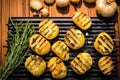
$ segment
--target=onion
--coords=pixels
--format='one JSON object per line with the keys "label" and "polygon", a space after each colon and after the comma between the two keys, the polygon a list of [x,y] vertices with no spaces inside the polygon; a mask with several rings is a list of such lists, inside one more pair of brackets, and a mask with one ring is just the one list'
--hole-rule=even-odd
{"label": "onion", "polygon": [[96,3],[96,7],[97,13],[103,16],[104,17],[110,17],[114,15],[117,9],[117,5],[115,1],[116,0],[97,0]]}
{"label": "onion", "polygon": [[92,3],[96,2],[96,0],[83,0],[88,3]]}
{"label": "onion", "polygon": [[31,8],[37,11],[41,9],[42,7],[42,2],[41,4],[40,0],[30,0],[30,4]]}
{"label": "onion", "polygon": [[47,17],[49,14],[48,9],[44,8],[41,10],[41,16],[43,17]]}
{"label": "onion", "polygon": [[56,5],[61,8],[64,7],[68,6],[69,4],[69,0],[56,0]]}
{"label": "onion", "polygon": [[69,0],[73,3],[78,4],[80,1],[81,0]]}
{"label": "onion", "polygon": [[45,0],[43,1],[47,4],[53,4],[55,0]]}

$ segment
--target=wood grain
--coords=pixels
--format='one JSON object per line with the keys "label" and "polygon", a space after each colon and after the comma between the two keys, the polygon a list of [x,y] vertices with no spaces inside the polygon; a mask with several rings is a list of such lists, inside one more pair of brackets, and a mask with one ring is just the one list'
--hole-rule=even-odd
{"label": "wood grain", "polygon": [[1,7],[2,3],[2,0],[0,0],[0,66],[2,62],[2,58],[1,60],[2,56],[2,15],[1,10],[2,12],[2,5]]}
{"label": "wood grain", "polygon": [[[33,17],[33,13],[30,8],[30,0],[0,0],[0,65],[4,64],[5,57],[6,51],[7,53],[7,48],[3,47],[6,46],[7,46],[6,39],[7,41],[7,31],[8,29],[6,25],[8,22],[8,18],[11,17]],[[88,4],[84,2],[81,0],[81,1],[78,5],[72,4],[70,2],[69,6],[68,6],[64,8],[58,8],[55,3],[51,5],[48,5],[44,3],[44,0],[41,0],[41,2],[43,5],[43,7],[48,9],[49,11],[49,17],[72,17],[75,11],[79,9],[80,10],[84,12],[86,14],[91,17],[97,17],[95,3],[91,4]],[[117,14],[115,16],[117,20],[118,18],[118,20],[115,25],[116,37],[116,39],[120,38],[120,1],[118,0],[117,0],[118,6]],[[120,48],[118,48],[117,56],[118,64],[118,74],[119,80],[120,80]],[[120,41],[118,41],[117,43],[116,41],[116,46],[120,46]],[[41,17],[41,14],[38,15]]]}

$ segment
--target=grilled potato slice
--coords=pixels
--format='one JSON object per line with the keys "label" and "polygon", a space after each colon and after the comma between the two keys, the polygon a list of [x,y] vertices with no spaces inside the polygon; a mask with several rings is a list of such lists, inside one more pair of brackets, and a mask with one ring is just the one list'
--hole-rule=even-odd
{"label": "grilled potato slice", "polygon": [[65,65],[61,59],[57,57],[52,57],[48,62],[48,66],[47,66],[52,75],[52,77],[57,79],[61,79],[65,77],[66,77],[67,73],[67,69]]}
{"label": "grilled potato slice", "polygon": [[70,58],[69,53],[69,49],[66,44],[62,41],[58,40],[60,41],[56,41],[52,46],[52,51],[59,57],[64,61],[66,61]]}
{"label": "grilled potato slice", "polygon": [[83,30],[86,30],[90,28],[92,24],[92,22],[91,18],[87,16],[87,15],[80,11],[78,11],[73,15],[72,20],[77,26]]}
{"label": "grilled potato slice", "polygon": [[112,60],[110,56],[105,56],[99,59],[101,60],[98,61],[98,65],[101,71],[104,75],[111,75],[112,72],[114,68],[114,65]]}
{"label": "grilled potato slice", "polygon": [[103,55],[107,55],[111,53],[112,52],[114,47],[114,43],[111,37],[105,32],[101,32],[97,37],[94,43],[94,46],[97,51]]}
{"label": "grilled potato slice", "polygon": [[39,56],[35,55],[31,55],[26,59],[25,64],[25,66],[28,71],[33,75],[36,76],[40,76],[41,75],[45,72],[46,68],[46,62]]}
{"label": "grilled potato slice", "polygon": [[77,74],[81,75],[85,73],[87,72],[85,71],[87,71],[92,67],[93,61],[93,60],[90,54],[85,52],[81,53],[80,53],[70,62],[72,63],[70,63],[72,68]]}
{"label": "grilled potato slice", "polygon": [[39,34],[34,34],[30,39],[29,44],[31,49],[39,55],[44,55],[48,53],[49,53],[51,44],[43,37]]}
{"label": "grilled potato slice", "polygon": [[55,38],[55,36],[56,38],[59,33],[59,28],[52,20],[48,19],[45,19],[41,21],[39,25],[39,33],[47,39],[49,39],[50,40]]}
{"label": "grilled potato slice", "polygon": [[67,45],[71,48],[75,50],[79,49],[80,48],[84,45],[85,41],[85,37],[83,33],[79,30],[77,29],[72,28],[69,30],[67,30],[65,37],[64,35],[64,40]]}

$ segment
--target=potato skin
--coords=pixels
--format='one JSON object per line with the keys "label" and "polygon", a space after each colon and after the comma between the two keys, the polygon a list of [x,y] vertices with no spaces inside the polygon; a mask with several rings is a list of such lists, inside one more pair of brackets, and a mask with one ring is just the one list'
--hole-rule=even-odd
{"label": "potato skin", "polygon": [[57,57],[53,57],[48,61],[48,65],[47,66],[52,75],[53,78],[57,79],[61,79],[66,77],[67,73],[67,69],[65,65],[61,59]]}
{"label": "potato skin", "polygon": [[77,29],[72,28],[68,30],[67,30],[65,35],[64,38],[65,43],[71,48],[71,49],[76,50],[84,46],[85,42],[85,37],[83,33],[79,30]]}
{"label": "potato skin", "polygon": [[30,48],[39,55],[45,55],[49,53],[51,46],[51,44],[43,37],[39,34],[34,34],[30,39],[29,44]]}
{"label": "potato skin", "polygon": [[108,55],[113,51],[114,47],[114,43],[112,39],[109,34],[108,34],[105,32],[100,32],[102,33],[98,34],[97,38],[96,38],[94,43],[94,47],[100,54],[104,55]]}
{"label": "potato skin", "polygon": [[98,66],[101,72],[105,75],[111,75],[113,70],[114,70],[114,65],[112,60],[110,56],[105,56],[101,58],[100,58],[98,62]]}
{"label": "potato skin", "polygon": [[85,52],[81,53],[80,53],[70,62],[72,63],[70,63],[73,70],[75,72],[80,75],[84,74],[91,68],[93,64],[93,60],[90,54]]}
{"label": "potato skin", "polygon": [[35,55],[31,55],[26,59],[25,64],[25,68],[34,76],[40,76],[45,72],[46,68],[46,62],[39,56]]}
{"label": "potato skin", "polygon": [[87,30],[91,27],[92,23],[92,22],[91,18],[82,12],[83,11],[78,10],[77,13],[76,11],[72,18],[72,20],[79,28],[83,30]]}
{"label": "potato skin", "polygon": [[41,21],[39,25],[39,33],[46,38],[46,39],[51,40],[58,36],[59,32],[59,28],[52,20],[48,19],[45,19]]}
{"label": "potato skin", "polygon": [[69,49],[66,44],[62,41],[59,40],[55,42],[52,46],[52,51],[60,58],[64,61],[68,61],[70,57],[69,54]]}

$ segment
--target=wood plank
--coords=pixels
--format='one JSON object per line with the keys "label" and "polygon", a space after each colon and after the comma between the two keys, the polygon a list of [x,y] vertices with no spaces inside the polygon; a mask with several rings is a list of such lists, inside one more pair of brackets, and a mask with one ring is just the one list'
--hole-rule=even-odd
{"label": "wood plank", "polygon": [[10,16],[13,17],[17,17],[18,15],[18,9],[17,2],[19,1],[15,0],[10,0]]}
{"label": "wood plank", "polygon": [[[7,28],[6,23],[8,20],[9,14],[9,0],[2,0],[2,46],[1,44],[2,48],[2,59],[1,57],[2,61],[2,65],[4,63],[6,52],[7,54],[7,48],[3,47],[6,46],[7,46],[7,41],[6,43],[7,37],[7,33],[8,29]],[[6,12],[7,10],[8,12]]]}
{"label": "wood plank", "polygon": [[2,62],[2,58],[1,60],[2,56],[2,45],[1,47],[2,43],[2,0],[0,0],[0,66]]}
{"label": "wood plank", "polygon": [[60,8],[56,6],[56,3],[53,4],[53,5],[49,7],[50,14],[49,12],[51,18],[53,16],[56,17],[60,17],[64,14],[62,12],[63,8]]}
{"label": "wood plank", "polygon": [[18,9],[18,17],[22,17],[22,0],[18,0],[18,7],[17,5]]}

